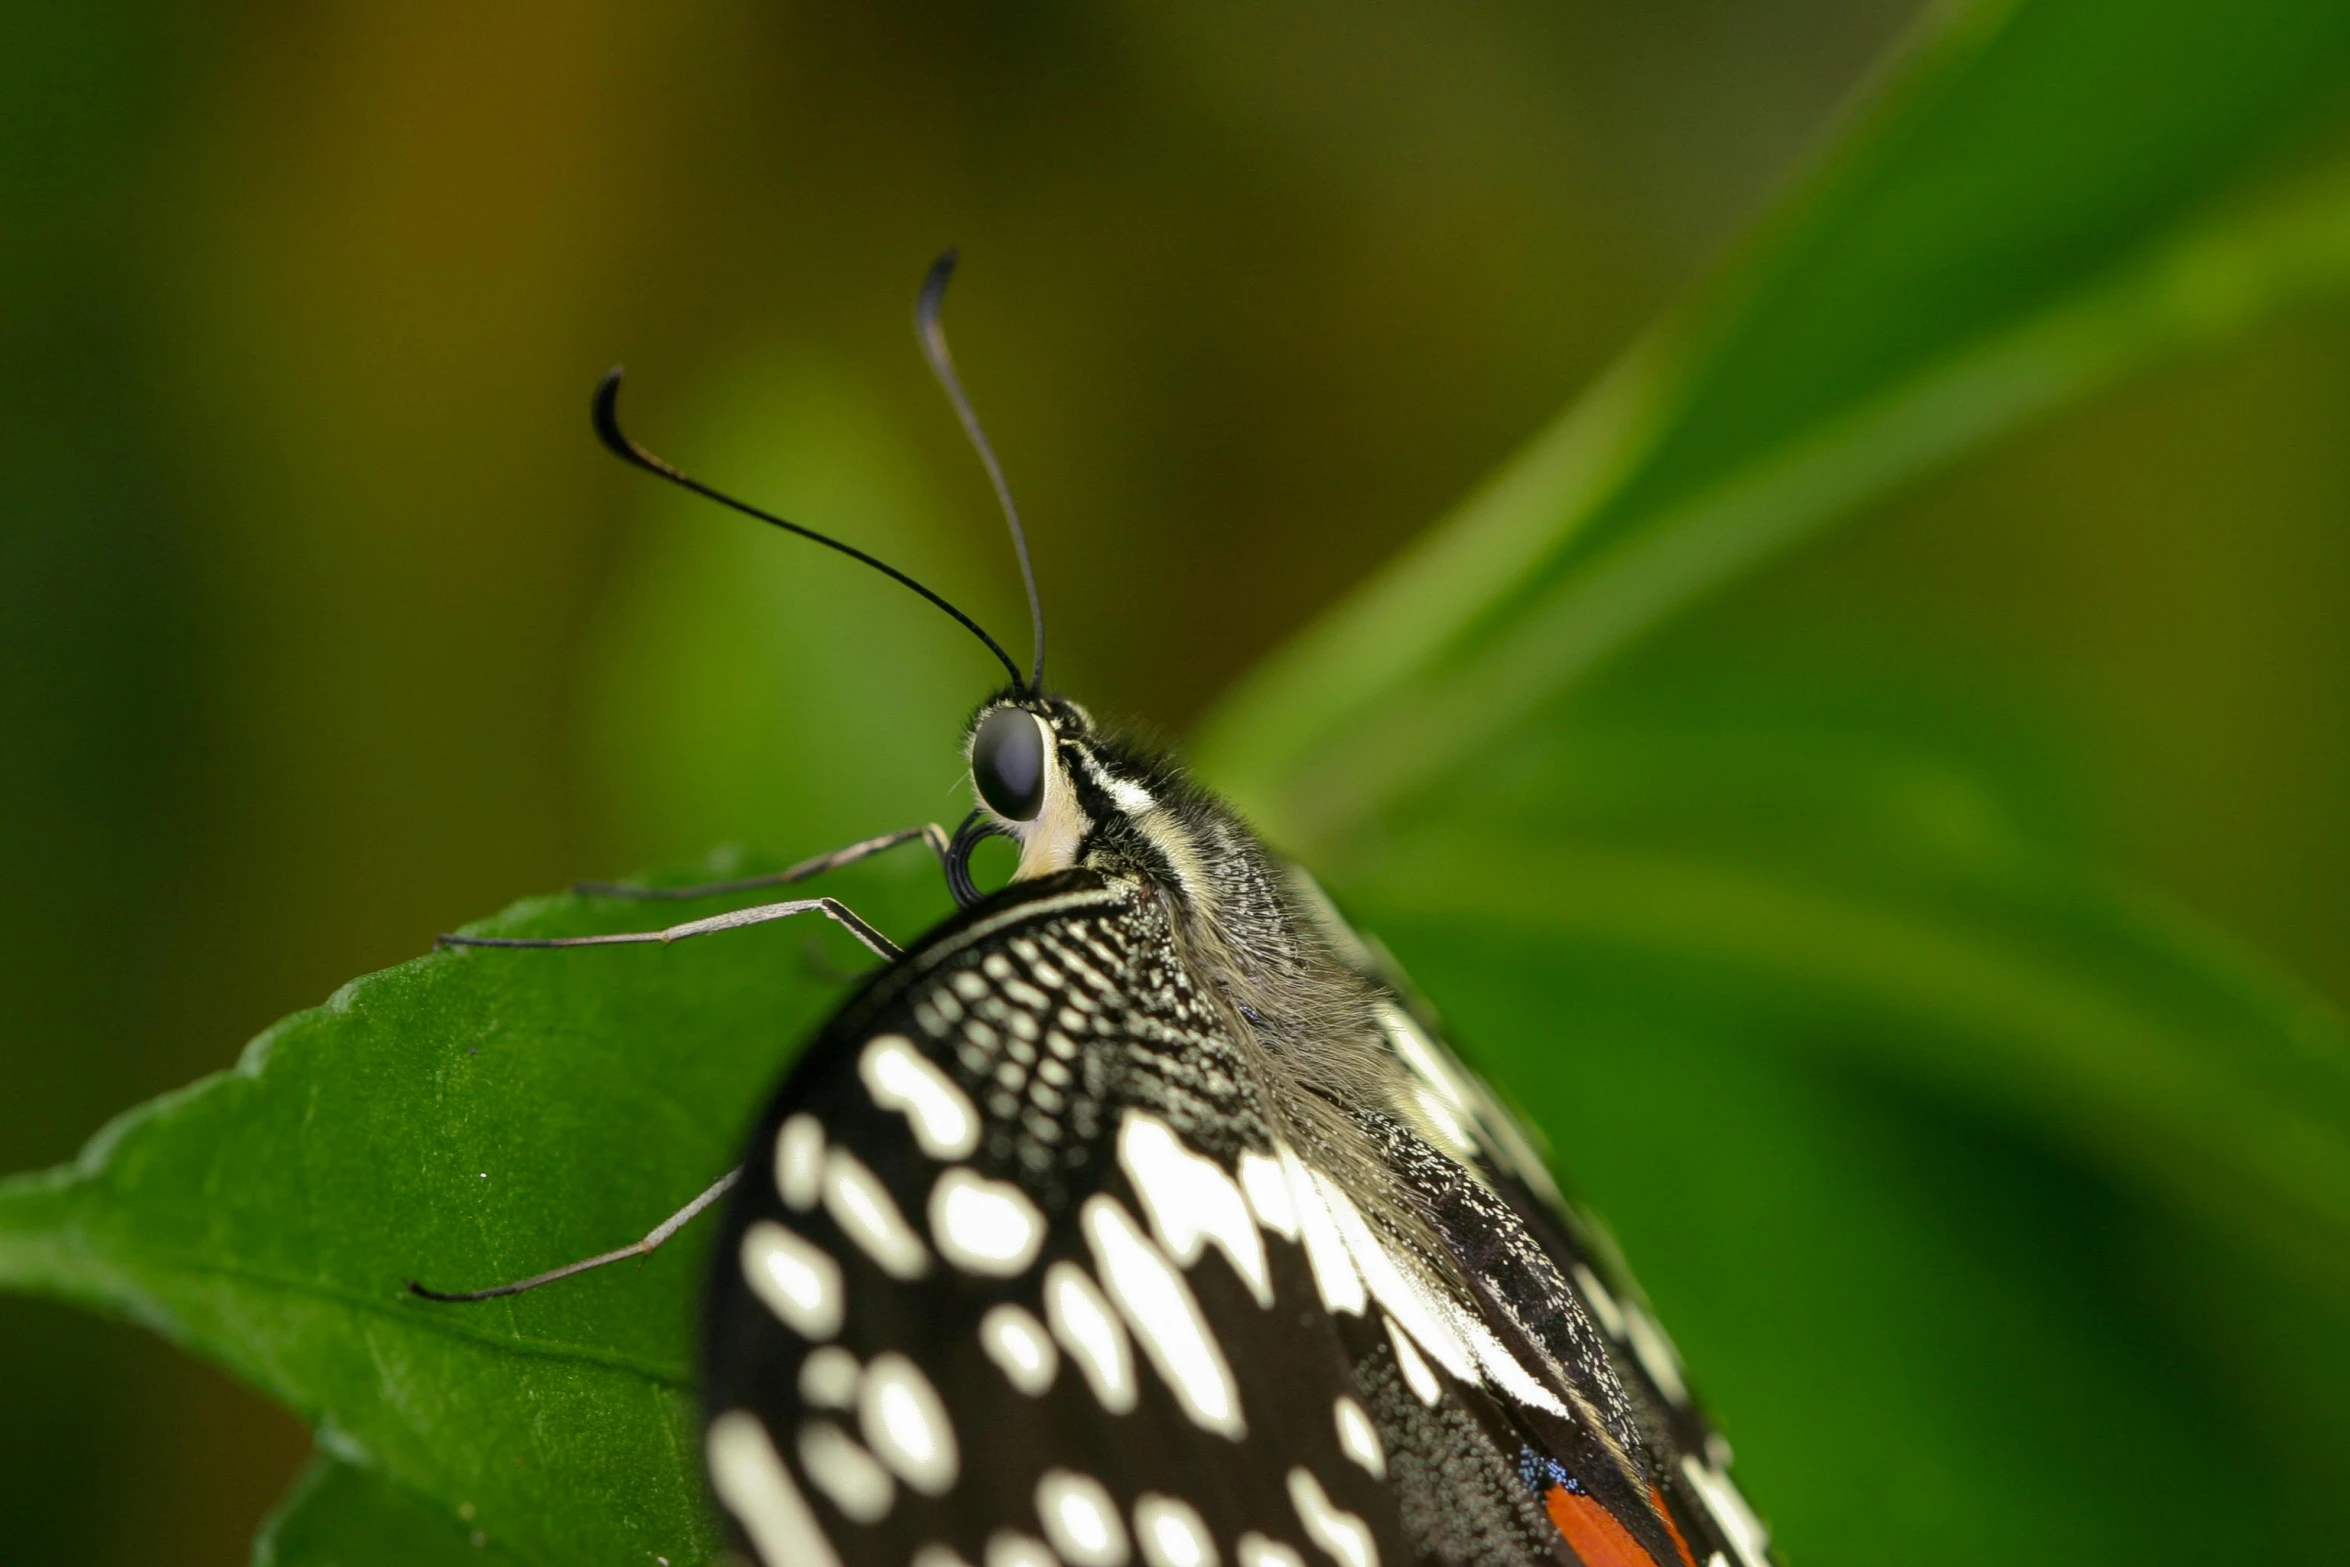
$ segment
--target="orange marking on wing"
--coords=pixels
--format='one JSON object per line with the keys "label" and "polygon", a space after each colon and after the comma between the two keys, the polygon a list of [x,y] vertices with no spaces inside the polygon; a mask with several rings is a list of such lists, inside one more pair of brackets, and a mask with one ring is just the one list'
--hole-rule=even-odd
{"label": "orange marking on wing", "polygon": [[1564,1486],[1553,1485],[1543,1494],[1546,1513],[1586,1567],[1659,1567],[1651,1553],[1641,1545],[1615,1516],[1593,1498],[1568,1491]]}
{"label": "orange marking on wing", "polygon": [[1679,1553],[1683,1567],[1697,1567],[1689,1546],[1673,1517],[1659,1488],[1652,1486],[1650,1495],[1653,1507],[1669,1533]]}

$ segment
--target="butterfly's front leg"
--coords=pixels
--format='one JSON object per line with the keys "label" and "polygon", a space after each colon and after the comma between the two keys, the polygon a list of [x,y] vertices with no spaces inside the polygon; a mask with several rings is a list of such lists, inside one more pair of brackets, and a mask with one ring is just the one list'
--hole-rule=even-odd
{"label": "butterfly's front leg", "polygon": [[577,894],[643,900],[685,901],[796,883],[855,863],[917,839],[927,844],[944,868],[948,863],[951,841],[949,833],[935,822],[881,835],[800,862],[780,871],[720,882],[677,887],[648,888],[608,882],[586,881],[573,884]]}
{"label": "butterfly's front leg", "polygon": [[882,959],[894,962],[904,954],[901,949],[846,905],[827,896],[749,907],[649,931],[605,933],[570,937],[528,938],[502,938],[443,933],[436,937],[436,948],[453,946],[545,949],[627,944],[666,944],[698,936],[775,921],[810,912],[820,912],[837,923]]}
{"label": "butterfly's front leg", "polygon": [[412,1279],[406,1283],[410,1294],[440,1303],[474,1302],[522,1293],[629,1257],[647,1257],[735,1185],[744,1168],[737,1166],[638,1240],[626,1246],[574,1262],[526,1278],[478,1290],[458,1292],[435,1291]]}

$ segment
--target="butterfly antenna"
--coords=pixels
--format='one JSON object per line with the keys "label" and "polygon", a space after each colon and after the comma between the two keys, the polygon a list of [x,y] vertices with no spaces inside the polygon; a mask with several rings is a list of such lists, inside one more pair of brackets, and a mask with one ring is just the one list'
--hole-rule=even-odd
{"label": "butterfly antenna", "polygon": [[751,505],[690,476],[638,444],[621,429],[617,413],[617,401],[623,377],[623,368],[616,366],[605,374],[595,391],[592,408],[594,428],[605,446],[620,458],[667,481],[738,512],[837,551],[872,568],[918,594],[970,631],[1007,669],[1015,686],[1023,684],[1020,669],[1000,644],[972,618],[936,592],[895,567],[851,545]]}
{"label": "butterfly antenna", "polygon": [[982,426],[960,382],[940,319],[944,294],[959,259],[958,251],[950,247],[933,262],[920,292],[916,313],[917,331],[931,369],[952,404],[991,481],[1010,530],[1028,602],[1032,626],[1033,670],[1025,685],[1031,692],[1040,692],[1045,658],[1045,629],[1040,598],[1024,531],[1003,471]]}

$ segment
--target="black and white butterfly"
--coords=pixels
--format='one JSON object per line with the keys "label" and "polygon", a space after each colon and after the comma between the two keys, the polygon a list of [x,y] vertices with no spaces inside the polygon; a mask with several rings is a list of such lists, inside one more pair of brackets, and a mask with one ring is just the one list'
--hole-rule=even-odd
{"label": "black and white butterfly", "polygon": [[[893,569],[871,562],[954,613],[1004,661],[1012,683],[979,707],[964,740],[978,807],[953,838],[932,826],[857,845],[773,879],[793,879],[919,837],[939,852],[962,910],[904,951],[831,899],[801,899],[604,941],[669,939],[811,911],[840,920],[886,958],[809,1045],[757,1122],[741,1169],[625,1256],[646,1249],[726,1193],[704,1315],[705,1452],[712,1489],[740,1539],[765,1567],[1307,1567],[1412,1563],[1580,1563],[1584,1567],[1765,1567],[1766,1533],[1726,1473],[1728,1450],[1691,1401],[1673,1345],[1558,1191],[1511,1117],[1459,1059],[1377,947],[1350,929],[1315,886],[1165,755],[1123,741],[1042,685],[1042,638],[1025,674],[969,619]],[[932,273],[920,318],[933,363],[1002,488],[936,328],[951,252]],[[1019,846],[1011,884],[982,896],[968,878],[972,845],[992,833]],[[598,398],[598,429],[629,460],[749,511],[669,468],[619,433],[609,379]]]}

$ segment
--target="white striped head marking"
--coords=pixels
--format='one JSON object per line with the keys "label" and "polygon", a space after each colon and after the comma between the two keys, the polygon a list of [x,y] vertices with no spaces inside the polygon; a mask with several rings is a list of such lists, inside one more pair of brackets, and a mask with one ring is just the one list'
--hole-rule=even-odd
{"label": "white striped head marking", "polygon": [[1301,1524],[1309,1539],[1332,1557],[1342,1567],[1377,1567],[1379,1557],[1372,1531],[1362,1518],[1336,1507],[1312,1472],[1300,1466],[1289,1471],[1287,1481],[1289,1493]]}
{"label": "white striped head marking", "polygon": [[803,1113],[790,1116],[779,1130],[776,1142],[775,1175],[779,1195],[788,1208],[802,1213],[814,1207],[820,1195],[825,1139],[822,1127],[814,1117]]}
{"label": "white striped head marking", "polygon": [[839,1329],[846,1309],[840,1265],[821,1248],[779,1224],[761,1219],[748,1226],[739,1245],[739,1264],[750,1289],[785,1324],[804,1338],[818,1342],[832,1337]]}
{"label": "white striped head marking", "polygon": [[1178,1264],[1188,1269],[1200,1258],[1208,1241],[1216,1243],[1262,1307],[1274,1302],[1265,1251],[1248,1202],[1236,1182],[1212,1159],[1189,1151],[1162,1120],[1129,1108],[1119,1129],[1118,1158],[1135,1188],[1160,1243]]}
{"label": "white striped head marking", "polygon": [[1341,1450],[1375,1479],[1385,1480],[1386,1464],[1382,1443],[1366,1411],[1355,1399],[1342,1395],[1334,1403],[1334,1420]]}
{"label": "white striped head marking", "polygon": [[1141,1231],[1121,1204],[1105,1194],[1095,1194],[1080,1209],[1080,1220],[1102,1280],[1134,1334],[1192,1422],[1236,1441],[1245,1435],[1237,1388],[1222,1352],[1182,1277]]}
{"label": "white striped head marking", "polygon": [[868,1445],[909,1488],[928,1496],[941,1496],[953,1487],[958,1471],[959,1454],[951,1422],[942,1400],[918,1366],[904,1355],[886,1351],[871,1362],[864,1374],[858,1405],[862,1432]]}
{"label": "white striped head marking", "polygon": [[858,1523],[872,1523],[887,1515],[895,1499],[895,1485],[888,1471],[841,1429],[827,1420],[804,1421],[799,1432],[798,1450],[801,1466],[811,1482],[826,1494],[843,1515]]}
{"label": "white striped head marking", "polygon": [[1291,1547],[1251,1530],[1241,1536],[1235,1546],[1239,1567],[1305,1567],[1302,1557]]}
{"label": "white striped head marking", "polygon": [[1049,1390],[1057,1371],[1058,1352],[1043,1326],[1024,1308],[1008,1302],[991,1307],[980,1322],[979,1333],[983,1349],[1017,1390],[1034,1398]]}
{"label": "white striped head marking", "polygon": [[812,1567],[840,1567],[839,1560],[813,1513],[797,1489],[765,1429],[754,1415],[734,1409],[714,1418],[704,1440],[714,1492],[749,1537],[760,1557],[767,1562],[790,1562]]}
{"label": "white striped head marking", "polygon": [[1049,1469],[1038,1482],[1034,1501],[1047,1539],[1067,1567],[1123,1567],[1130,1549],[1118,1506],[1098,1480],[1070,1469]]}
{"label": "white striped head marking", "polygon": [[1078,1265],[1062,1260],[1051,1265],[1046,1272],[1044,1294],[1047,1316],[1055,1339],[1082,1371],[1096,1399],[1108,1414],[1123,1414],[1136,1408],[1137,1394],[1130,1347],[1125,1330],[1091,1278]]}
{"label": "white striped head marking", "polygon": [[1211,1534],[1200,1514],[1183,1500],[1155,1493],[1146,1493],[1136,1501],[1133,1512],[1134,1534],[1147,1567],[1218,1567],[1219,1557]]}
{"label": "white striped head marking", "polygon": [[1036,1257],[1045,1236],[1045,1219],[1033,1201],[1017,1185],[982,1177],[964,1166],[947,1169],[934,1184],[928,1205],[931,1235],[942,1256],[965,1272],[994,1277],[1014,1277],[1027,1269]]}
{"label": "white striped head marking", "polygon": [[927,1252],[878,1177],[844,1149],[836,1146],[827,1152],[824,1163],[823,1199],[827,1214],[890,1277],[903,1281],[921,1276],[927,1265]]}
{"label": "white striped head marking", "polygon": [[1140,816],[1156,810],[1159,804],[1148,789],[1105,766],[1091,748],[1077,747],[1092,783],[1111,799],[1119,810],[1131,816]]}
{"label": "white striped head marking", "polygon": [[966,1158],[979,1144],[980,1120],[970,1100],[946,1073],[916,1049],[905,1036],[890,1034],[875,1037],[866,1045],[859,1058],[859,1075],[878,1107],[903,1112],[919,1146],[931,1158],[945,1160]]}

